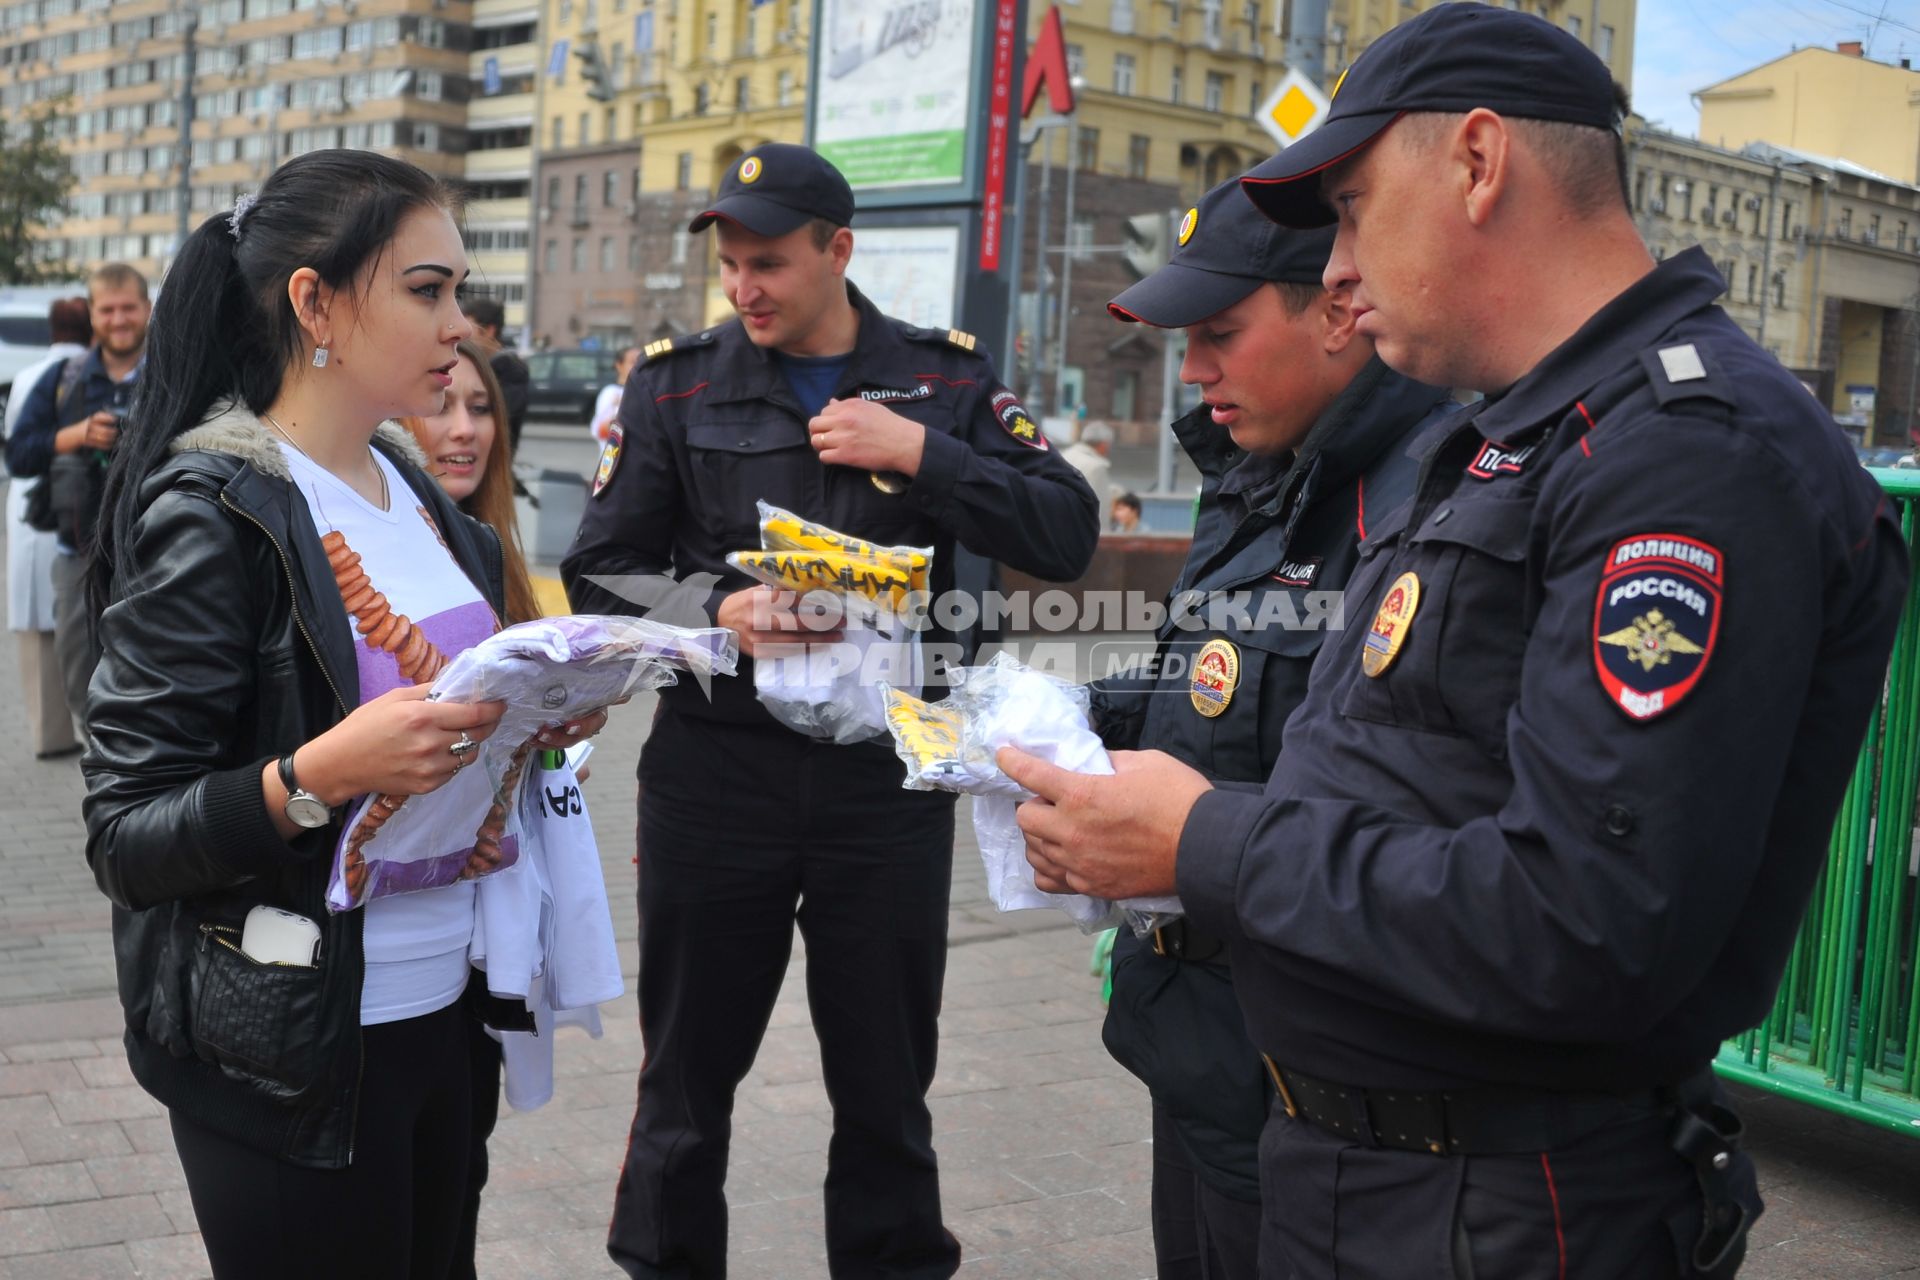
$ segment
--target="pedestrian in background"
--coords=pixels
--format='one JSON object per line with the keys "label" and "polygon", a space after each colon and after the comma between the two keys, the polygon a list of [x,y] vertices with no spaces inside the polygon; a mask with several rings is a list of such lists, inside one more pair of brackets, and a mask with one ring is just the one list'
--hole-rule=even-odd
{"label": "pedestrian in background", "polygon": [[622,347],[616,357],[613,381],[602,388],[598,394],[590,425],[590,432],[597,445],[604,446],[608,441],[611,430],[617,418],[625,385],[640,356],[640,348],[636,346]]}
{"label": "pedestrian in background", "polygon": [[[495,534],[463,514],[422,469],[423,454],[388,418],[439,412],[468,325],[454,299],[467,265],[449,191],[418,167],[370,152],[322,149],[290,160],[228,214],[205,221],[182,245],[163,292],[150,365],[110,477],[94,578],[104,652],[88,704],[87,859],[110,899],[128,1059],[137,1082],[165,1106],[201,1234],[218,1280],[444,1277],[457,1251],[471,1136],[468,986],[477,886],[467,879],[331,911],[324,901],[344,820],[360,796],[432,793],[454,776],[497,722],[504,704],[427,701],[438,666],[493,632],[505,603]],[[541,740],[562,748],[605,721],[598,712]]]}
{"label": "pedestrian in background", "polygon": [[508,441],[516,457],[528,408],[530,388],[530,372],[525,362],[514,349],[506,345],[504,337],[505,309],[500,300],[487,296],[470,296],[462,300],[461,307],[474,326],[474,340],[489,352],[489,363],[502,389],[508,426]]}
{"label": "pedestrian in background", "polygon": [[[6,511],[8,550],[8,627],[16,635],[29,739],[37,759],[49,759],[79,750],[75,709],[69,707],[58,654],[52,568],[59,549],[56,531],[35,529],[26,519],[30,488],[48,482],[44,476],[36,480],[15,478],[9,483]],[[58,299],[49,306],[49,355],[17,373],[4,420],[4,434],[10,438],[31,393],[43,376],[59,377],[70,359],[83,354],[93,340],[89,310],[85,297]]]}
{"label": "pedestrian in background", "polygon": [[144,363],[150,307],[147,281],[137,270],[119,262],[96,267],[87,280],[89,315],[94,347],[83,355],[70,357],[57,376],[41,378],[29,393],[7,441],[7,466],[16,478],[43,477],[58,545],[51,566],[55,612],[56,649],[69,708],[82,714],[98,650],[84,582],[86,559],[102,519],[106,468]]}
{"label": "pedestrian in background", "polygon": [[792,595],[754,586],[724,556],[757,543],[758,499],[861,539],[933,547],[933,592],[952,590],[956,544],[1045,578],[1072,579],[1085,570],[1097,540],[1097,504],[1082,478],[1060,460],[970,335],[886,318],[845,279],[855,240],[853,192],[834,166],[804,146],[763,144],[733,164],[690,232],[715,228],[722,284],[738,320],[650,345],[602,458],[593,496],[562,571],[574,608],[591,613],[639,613],[649,606],[600,583],[672,576],[706,584],[688,593],[740,639],[742,673],[713,683],[711,699],[691,680],[665,690],[640,760],[639,858],[641,1067],[637,1104],[610,1227],[609,1254],[632,1277],[723,1277],[727,1272],[726,1174],[734,1092],[752,1065],[788,965],[796,923],[807,947],[806,982],[834,1122],[824,1186],[828,1267],[833,1276],[946,1278],[959,1266],[959,1246],[944,1226],[927,1091],[934,1076],[953,852],[952,795],[903,789],[904,768],[888,741],[833,745],[782,727],[754,697],[753,654],[795,641]]}
{"label": "pedestrian in background", "polygon": [[1396,26],[1358,55],[1320,129],[1253,171],[1248,193],[1288,226],[1339,226],[1325,282],[1345,291],[1384,361],[1404,375],[1485,393],[1435,434],[1410,504],[1370,525],[1365,562],[1263,792],[1227,790],[1157,752],[1117,756],[1115,778],[1076,777],[1010,751],[1002,765],[1042,798],[1020,811],[1040,886],[1122,898],[1177,890],[1192,921],[1226,937],[1251,1040],[1266,1053],[1280,1102],[1262,1138],[1263,1266],[1297,1280],[1400,1280],[1415,1270],[1490,1280],[1561,1274],[1657,1279],[1733,1276],[1761,1205],[1738,1122],[1710,1067],[1724,1041],[1767,1018],[1880,691],[1908,580],[1898,516],[1822,407],[1715,303],[1727,286],[1700,248],[1654,262],[1634,225],[1625,186],[1624,95],[1594,52],[1543,18],[1475,3],[1451,3]]}
{"label": "pedestrian in background", "polygon": [[[1334,232],[1282,230],[1253,207],[1237,177],[1211,191],[1187,214],[1170,261],[1108,303],[1116,319],[1187,332],[1180,381],[1199,390],[1200,404],[1169,428],[1202,476],[1194,535],[1146,674],[1097,680],[1091,687],[1093,723],[1109,750],[1161,749],[1220,783],[1262,785],[1280,751],[1282,726],[1303,698],[1314,659],[1336,631],[1330,609],[1357,567],[1361,538],[1412,493],[1417,463],[1409,445],[1451,407],[1445,393],[1391,372],[1357,330],[1349,294],[1321,285]],[[1159,1280],[1256,1280],[1260,1231],[1258,1141],[1274,1091],[1236,1003],[1226,944],[1221,936],[1183,917],[1142,938],[1123,928],[1112,950],[1112,992],[1102,1038],[1113,1055],[1150,1088],[1153,1117],[1151,1214]]]}
{"label": "pedestrian in background", "polygon": [[1080,423],[1075,442],[1062,450],[1062,457],[1083,475],[1097,499],[1106,503],[1112,491],[1110,456],[1115,437],[1112,428],[1106,423],[1096,420]]}

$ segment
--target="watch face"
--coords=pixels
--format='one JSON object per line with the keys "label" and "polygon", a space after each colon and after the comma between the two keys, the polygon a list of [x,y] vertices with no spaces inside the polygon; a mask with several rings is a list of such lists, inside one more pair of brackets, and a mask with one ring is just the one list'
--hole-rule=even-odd
{"label": "watch face", "polygon": [[301,828],[316,829],[325,826],[330,819],[330,811],[322,801],[309,793],[297,792],[286,801],[284,811],[289,819]]}

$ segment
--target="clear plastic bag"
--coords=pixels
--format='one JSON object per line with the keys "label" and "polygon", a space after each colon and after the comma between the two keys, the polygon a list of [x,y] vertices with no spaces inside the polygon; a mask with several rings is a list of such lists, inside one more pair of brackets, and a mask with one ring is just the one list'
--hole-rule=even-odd
{"label": "clear plastic bag", "polygon": [[925,679],[918,620],[926,604],[932,557],[930,548],[877,545],[808,521],[760,501],[762,550],[729,553],[727,562],[761,583],[804,595],[807,604],[838,623],[842,638],[830,643],[796,643],[784,652],[767,651],[755,656],[754,677],[757,696],[779,722],[809,736],[848,744],[886,734],[886,686],[920,687]]}
{"label": "clear plastic bag", "polygon": [[[1087,933],[1125,923],[1141,935],[1184,912],[1175,896],[1114,902],[1085,896],[1046,893],[1036,886],[1016,817],[1017,805],[1033,796],[999,769],[994,757],[1002,747],[1013,746],[1075,773],[1111,775],[1111,759],[1090,725],[1088,692],[1084,688],[1030,669],[1002,652],[984,666],[952,670],[953,693],[939,703],[914,705],[892,690],[889,728],[909,772],[907,786],[960,792],[973,796],[973,820],[992,900],[999,911],[1046,908],[1062,911]],[[958,723],[958,749],[949,754],[944,744]]]}
{"label": "clear plastic bag", "polygon": [[494,731],[446,785],[422,796],[379,795],[365,797],[352,809],[336,847],[326,902],[332,911],[349,910],[377,897],[472,879],[514,864],[519,852],[519,788],[532,762],[537,732],[611,704],[633,692],[673,684],[681,671],[702,679],[734,673],[737,659],[732,632],[725,629],[690,629],[626,617],[571,615],[509,626],[456,656],[435,680],[429,698],[462,703],[502,700],[509,705]]}

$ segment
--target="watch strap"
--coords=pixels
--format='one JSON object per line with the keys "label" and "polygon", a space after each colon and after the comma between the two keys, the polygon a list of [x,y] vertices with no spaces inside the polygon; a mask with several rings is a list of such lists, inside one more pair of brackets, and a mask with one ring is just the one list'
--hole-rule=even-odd
{"label": "watch strap", "polygon": [[278,759],[277,763],[278,775],[289,798],[301,790],[294,771],[294,752],[288,752]]}

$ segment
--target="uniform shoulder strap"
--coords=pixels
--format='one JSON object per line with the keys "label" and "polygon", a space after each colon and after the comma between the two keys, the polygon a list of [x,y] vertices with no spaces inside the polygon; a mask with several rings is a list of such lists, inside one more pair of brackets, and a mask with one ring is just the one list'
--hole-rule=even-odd
{"label": "uniform shoulder strap", "polygon": [[710,345],[716,338],[716,329],[708,329],[701,332],[657,339],[643,345],[641,351],[643,363],[652,363],[676,354],[681,354]]}

